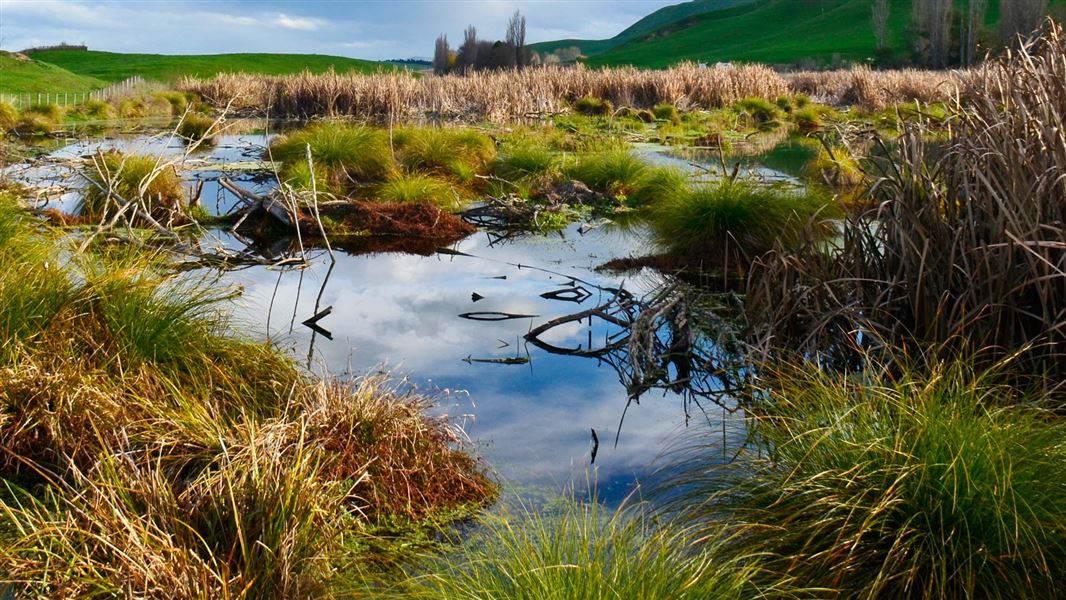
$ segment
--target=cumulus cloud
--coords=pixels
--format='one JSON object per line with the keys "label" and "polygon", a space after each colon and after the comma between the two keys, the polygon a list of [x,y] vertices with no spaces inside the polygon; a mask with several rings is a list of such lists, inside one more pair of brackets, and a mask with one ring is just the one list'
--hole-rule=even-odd
{"label": "cumulus cloud", "polygon": [[303,17],[291,17],[281,12],[274,21],[274,24],[287,29],[291,29],[301,31],[315,31],[319,29],[319,20]]}

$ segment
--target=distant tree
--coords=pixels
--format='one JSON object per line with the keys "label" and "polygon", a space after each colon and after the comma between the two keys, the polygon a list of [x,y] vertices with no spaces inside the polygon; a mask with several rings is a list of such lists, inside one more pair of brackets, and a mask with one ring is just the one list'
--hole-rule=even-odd
{"label": "distant tree", "polygon": [[925,54],[930,65],[935,68],[943,68],[947,66],[951,47],[951,36],[953,4],[953,0],[915,0],[913,4],[913,13],[912,17],[914,22],[915,40],[919,53]]}
{"label": "distant tree", "polygon": [[433,63],[434,73],[440,75],[447,73],[450,65],[450,48],[446,35],[443,34],[436,39]]}
{"label": "distant tree", "polygon": [[962,66],[969,66],[977,62],[977,47],[981,31],[983,30],[987,6],[987,0],[966,0],[966,8],[965,12],[960,11],[960,27],[959,42],[960,46],[959,59]]}
{"label": "distant tree", "polygon": [[1041,20],[1048,12],[1048,0],[1001,0],[1001,6],[1000,33],[1002,41],[1009,45],[1015,44],[1019,35],[1027,36],[1039,27]]}
{"label": "distant tree", "polygon": [[459,60],[464,71],[471,71],[475,69],[477,64],[478,44],[476,28],[471,24],[464,32],[464,41],[459,51]]}
{"label": "distant tree", "polygon": [[872,6],[871,17],[871,23],[877,46],[877,51],[884,51],[888,46],[888,27],[890,12],[889,4],[888,0],[875,0]]}
{"label": "distant tree", "polygon": [[519,11],[516,11],[508,23],[505,41],[506,45],[511,49],[513,56],[509,66],[522,68],[527,64],[526,33],[526,22],[525,17],[521,15]]}

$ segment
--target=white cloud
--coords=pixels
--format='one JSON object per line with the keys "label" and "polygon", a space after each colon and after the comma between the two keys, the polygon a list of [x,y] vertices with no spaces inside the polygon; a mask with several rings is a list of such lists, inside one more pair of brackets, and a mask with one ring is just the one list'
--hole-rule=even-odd
{"label": "white cloud", "polygon": [[282,12],[274,21],[274,24],[284,28],[302,31],[316,31],[319,27],[319,21],[317,20],[304,17],[290,17]]}

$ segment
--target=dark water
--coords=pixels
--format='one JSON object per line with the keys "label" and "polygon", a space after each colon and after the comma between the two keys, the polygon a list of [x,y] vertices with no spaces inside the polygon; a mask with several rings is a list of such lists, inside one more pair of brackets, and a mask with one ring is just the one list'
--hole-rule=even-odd
{"label": "dark water", "polygon": [[[666,452],[688,433],[714,431],[735,443],[743,435],[741,418],[684,385],[646,390],[634,389],[624,327],[596,317],[565,323],[540,335],[540,347],[524,339],[531,329],[558,318],[620,300],[620,288],[636,301],[673,283],[649,271],[625,275],[602,273],[595,268],[611,259],[648,254],[642,229],[624,231],[604,223],[583,233],[576,224],[559,233],[502,238],[484,230],[431,256],[391,253],[352,255],[338,251],[335,264],[323,250],[310,251],[306,268],[251,267],[221,272],[201,272],[219,285],[238,286],[244,290],[233,309],[237,328],[250,337],[270,340],[320,372],[344,375],[385,370],[422,391],[441,395],[441,408],[459,423],[494,470],[506,480],[526,489],[597,483],[600,499],[614,502],[631,491],[635,483],[647,479]],[[270,178],[254,169],[267,137],[257,134],[223,136],[216,147],[190,156],[183,171],[190,190],[203,180],[202,203],[210,212],[226,213],[236,201],[216,183],[224,175],[251,189],[267,190]],[[115,147],[180,159],[184,150],[177,139],[97,139],[71,145],[53,154],[55,160],[88,154],[100,147]],[[696,161],[712,167],[711,157],[670,157],[654,147],[639,147],[637,153],[654,162],[684,166]],[[707,369],[690,375],[685,364],[673,364],[667,369],[673,381],[691,376],[705,392],[716,384]],[[245,243],[226,231],[210,231],[202,243],[241,250]],[[23,174],[27,180],[43,183],[73,176],[47,167],[39,172]],[[695,329],[692,344],[706,355],[715,355],[714,340]],[[326,332],[316,333],[301,323],[328,308],[332,311],[316,323]],[[69,208],[78,196],[73,191],[52,204]],[[791,180],[787,174],[760,168],[766,178]],[[502,320],[486,320],[498,313],[524,316]]]}

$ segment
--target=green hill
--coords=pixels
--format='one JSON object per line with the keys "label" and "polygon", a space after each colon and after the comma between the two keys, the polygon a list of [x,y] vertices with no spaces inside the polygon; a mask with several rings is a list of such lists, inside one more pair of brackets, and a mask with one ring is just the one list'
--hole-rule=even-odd
{"label": "green hill", "polygon": [[149,80],[165,82],[174,82],[185,76],[208,77],[225,72],[242,72],[268,74],[292,74],[307,70],[317,73],[333,68],[338,72],[374,72],[394,68],[382,63],[343,57],[311,54],[279,54],[257,53],[194,55],[129,54],[94,51],[66,50],[46,50],[35,52],[31,55],[33,59],[60,67],[75,74],[99,79],[108,82],[116,82],[137,75]]}
{"label": "green hill", "polygon": [[648,15],[612,38],[604,40],[567,39],[533,44],[529,47],[535,51],[542,53],[552,52],[560,48],[579,47],[584,55],[598,54],[625,43],[653,33],[659,29],[698,15],[752,3],[759,0],[693,0],[685,3],[665,7]]}
{"label": "green hill", "polygon": [[76,74],[57,66],[28,59],[22,55],[0,52],[0,93],[7,94],[30,93],[48,93],[63,92],[72,93],[85,92],[107,86],[105,82],[95,78]]}
{"label": "green hill", "polygon": [[[534,45],[534,49],[544,52],[575,45],[582,49],[590,66],[609,66],[630,65],[649,68],[661,68],[683,61],[712,63],[722,61],[760,62],[775,64],[793,64],[803,61],[829,62],[835,59],[858,62],[871,59],[877,54],[871,23],[871,0],[696,0],[659,10],[610,40],[563,40]],[[890,0],[890,11],[891,45],[902,52],[908,47],[905,37],[912,9],[912,0]],[[999,0],[990,0],[986,21],[992,31],[998,18]],[[1052,0],[1053,10],[1061,10],[1066,0]]]}

